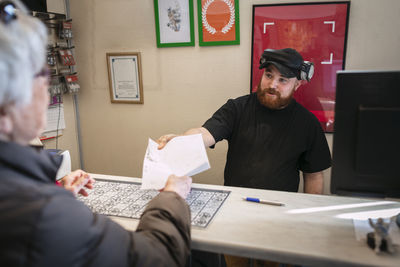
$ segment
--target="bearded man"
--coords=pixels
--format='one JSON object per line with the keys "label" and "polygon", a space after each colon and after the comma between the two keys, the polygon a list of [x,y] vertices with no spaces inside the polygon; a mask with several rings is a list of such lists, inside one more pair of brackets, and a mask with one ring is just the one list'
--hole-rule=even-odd
{"label": "bearded man", "polygon": [[[226,139],[229,145],[224,175],[224,185],[229,186],[235,186],[284,191],[298,192],[300,178],[299,171],[303,172],[304,186],[303,192],[308,193],[321,194],[323,190],[323,171],[331,166],[331,157],[327,141],[319,122],[314,115],[298,103],[293,97],[294,92],[299,88],[303,80],[309,81],[313,73],[313,64],[303,60],[302,56],[295,50],[291,48],[277,50],[267,49],[263,52],[260,61],[260,68],[265,70],[258,86],[257,92],[234,99],[229,100],[206,121],[202,127],[188,130],[183,135],[201,133],[206,147],[212,147],[221,140]],[[168,141],[178,135],[172,134],[162,136],[158,139],[159,149],[163,148]]]}
{"label": "bearded man", "polygon": [[[228,141],[228,148],[227,159],[224,174],[224,185],[284,191],[297,192],[300,180],[299,171],[303,173],[304,193],[322,194],[323,190],[323,171],[331,166],[331,156],[325,135],[316,117],[293,99],[294,92],[302,85],[302,80],[309,81],[313,73],[313,64],[304,60],[296,50],[289,48],[277,50],[266,49],[261,56],[259,69],[265,69],[258,86],[257,92],[229,100],[206,121],[202,127],[190,129],[182,135],[196,134],[201,133],[205,147],[213,148],[216,143],[224,139]],[[216,266],[219,261],[219,256],[215,254],[193,250],[192,255],[193,266]],[[227,267],[240,266],[253,266],[251,259],[234,256],[224,255]],[[178,135],[168,133],[157,140],[160,150],[173,138]],[[278,262],[257,261],[257,266],[280,266]]]}

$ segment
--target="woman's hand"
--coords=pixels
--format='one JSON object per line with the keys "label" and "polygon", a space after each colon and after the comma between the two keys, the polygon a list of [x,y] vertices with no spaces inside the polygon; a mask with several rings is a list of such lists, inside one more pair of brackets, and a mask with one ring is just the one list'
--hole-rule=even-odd
{"label": "woman's hand", "polygon": [[93,189],[93,184],[95,181],[89,174],[81,170],[76,170],[65,176],[61,179],[60,178],[60,183],[62,184],[65,189],[71,192],[75,195],[80,194],[84,196],[88,196],[88,195],[87,191],[83,188]]}

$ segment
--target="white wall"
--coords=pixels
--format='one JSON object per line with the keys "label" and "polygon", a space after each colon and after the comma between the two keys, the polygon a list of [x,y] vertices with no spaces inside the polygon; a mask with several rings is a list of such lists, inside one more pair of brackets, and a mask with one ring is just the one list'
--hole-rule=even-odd
{"label": "white wall", "polygon": [[[81,88],[80,103],[83,151],[86,170],[90,172],[141,177],[142,164],[148,137],[156,138],[165,133],[180,133],[190,127],[200,126],[218,108],[229,99],[249,93],[251,43],[252,5],[280,3],[278,1],[240,0],[240,26],[241,44],[236,46],[198,47],[196,0],[194,0],[196,43],[194,47],[156,48],[153,0],[88,0],[84,1],[70,0],[76,49],[76,57]],[[351,0],[346,67],[348,69],[400,69],[400,21],[398,17],[400,13],[400,1],[394,0]],[[140,51],[142,58],[144,105],[122,104],[110,104],[106,62],[106,52]],[[214,150],[208,150],[212,169],[194,177],[194,182],[222,184],[227,146],[225,141],[218,144]],[[328,169],[326,173],[326,184],[325,193],[329,192],[329,184],[330,174]],[[327,135],[331,148],[333,135]],[[74,158],[79,156],[75,153],[71,153]],[[74,138],[64,136],[68,141]],[[74,123],[67,120],[67,125]],[[306,2],[302,0],[289,2]]]}

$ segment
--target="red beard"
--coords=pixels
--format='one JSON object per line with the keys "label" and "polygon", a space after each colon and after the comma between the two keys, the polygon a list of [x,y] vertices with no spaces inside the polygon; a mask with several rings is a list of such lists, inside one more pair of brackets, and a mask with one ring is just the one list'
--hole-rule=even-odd
{"label": "red beard", "polygon": [[291,94],[288,96],[284,98],[282,98],[280,92],[274,89],[270,88],[265,88],[261,89],[261,82],[260,82],[257,88],[257,97],[259,101],[263,106],[276,110],[284,108],[291,102],[295,90],[292,90]]}

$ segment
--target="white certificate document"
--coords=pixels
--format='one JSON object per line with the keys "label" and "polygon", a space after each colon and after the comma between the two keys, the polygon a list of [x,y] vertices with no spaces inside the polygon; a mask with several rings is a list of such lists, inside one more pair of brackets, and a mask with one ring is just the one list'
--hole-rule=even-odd
{"label": "white certificate document", "polygon": [[138,76],[137,61],[137,57],[133,56],[119,56],[111,59],[111,69],[112,79],[114,91],[114,99],[126,99],[130,100],[139,98],[139,86],[138,82],[139,80]]}
{"label": "white certificate document", "polygon": [[196,135],[179,136],[172,139],[162,150],[158,150],[158,144],[149,138],[148,146],[144,158],[142,180],[142,189],[154,189],[158,190],[163,189],[170,174],[173,174],[179,176],[192,176],[210,168],[209,162],[201,134],[194,134]]}

